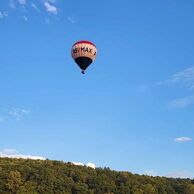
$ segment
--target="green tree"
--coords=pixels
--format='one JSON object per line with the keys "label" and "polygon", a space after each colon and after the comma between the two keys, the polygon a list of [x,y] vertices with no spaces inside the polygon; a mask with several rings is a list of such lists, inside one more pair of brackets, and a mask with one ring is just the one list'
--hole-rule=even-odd
{"label": "green tree", "polygon": [[6,185],[7,189],[13,193],[13,194],[17,193],[17,191],[19,188],[23,183],[22,176],[21,178],[21,173],[19,171],[15,170],[16,171],[10,171],[10,173],[9,173]]}
{"label": "green tree", "polygon": [[72,189],[72,194],[88,194],[89,193],[88,186],[86,184],[82,183],[78,183],[74,185]]}
{"label": "green tree", "polygon": [[143,188],[144,194],[157,194],[156,190],[155,190],[154,186],[151,185],[151,184],[147,184],[143,186]]}
{"label": "green tree", "polygon": [[190,184],[188,186],[187,184],[185,191],[186,189],[185,194],[194,194],[194,185]]}

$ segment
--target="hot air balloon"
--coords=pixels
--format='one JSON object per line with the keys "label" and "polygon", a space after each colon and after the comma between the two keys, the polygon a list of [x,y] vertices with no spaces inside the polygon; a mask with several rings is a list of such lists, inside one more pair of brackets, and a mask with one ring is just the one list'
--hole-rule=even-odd
{"label": "hot air balloon", "polygon": [[81,70],[82,74],[84,74],[88,66],[95,60],[97,52],[96,46],[91,42],[83,40],[84,41],[79,41],[75,43],[72,47],[71,52],[72,57],[76,63],[77,63]]}

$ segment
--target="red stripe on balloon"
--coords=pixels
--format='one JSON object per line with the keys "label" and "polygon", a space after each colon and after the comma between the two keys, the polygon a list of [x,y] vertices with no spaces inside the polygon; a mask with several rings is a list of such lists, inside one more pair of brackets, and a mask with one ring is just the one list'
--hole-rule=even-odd
{"label": "red stripe on balloon", "polygon": [[93,42],[82,40],[84,41],[79,41],[74,44],[73,46],[75,46],[77,44],[88,44],[92,45],[96,47],[95,44],[91,43]]}

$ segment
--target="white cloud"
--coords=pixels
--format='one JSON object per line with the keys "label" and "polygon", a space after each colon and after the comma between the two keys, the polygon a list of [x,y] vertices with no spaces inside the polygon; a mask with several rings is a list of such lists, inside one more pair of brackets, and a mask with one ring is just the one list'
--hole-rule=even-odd
{"label": "white cloud", "polygon": [[57,15],[58,14],[58,10],[56,6],[52,5],[50,5],[52,4],[48,2],[44,2],[44,5],[47,11],[47,12]]}
{"label": "white cloud", "polygon": [[179,84],[190,88],[190,89],[194,88],[194,67],[189,67],[191,68],[187,68],[182,71],[179,72],[173,75],[168,79],[163,81],[158,82],[157,85],[170,84]]}
{"label": "white cloud", "polygon": [[165,176],[165,177],[172,178],[189,178],[193,179],[194,177],[194,176],[191,172],[181,171],[176,171],[178,172],[173,172],[166,175]]}
{"label": "white cloud", "polygon": [[86,164],[86,166],[94,169],[96,168],[96,165],[90,162]]}
{"label": "white cloud", "polygon": [[30,113],[30,111],[25,109],[16,108],[14,109],[10,111],[9,110],[9,115],[14,118],[18,121],[23,119],[25,115],[31,114]]}
{"label": "white cloud", "polygon": [[14,149],[7,148],[5,149],[4,150],[0,152],[0,157],[13,158],[18,158],[18,159],[20,158],[25,159],[40,160],[45,160],[46,158],[39,156],[26,155],[22,154],[18,154],[16,150]]}
{"label": "white cloud", "polygon": [[188,106],[189,105],[193,104],[194,102],[194,95],[190,96],[185,96],[187,97],[180,98],[173,100],[169,103],[170,107],[175,108],[184,108]]}
{"label": "white cloud", "polygon": [[175,138],[174,141],[177,142],[181,142],[179,143],[183,142],[187,142],[192,141],[192,138],[188,137],[177,137],[179,138]]}
{"label": "white cloud", "polygon": [[84,164],[79,162],[73,162],[71,163],[77,166],[84,166]]}
{"label": "white cloud", "polygon": [[90,162],[85,165],[85,164],[78,162],[72,162],[72,164],[79,166],[85,166],[95,169],[96,167],[96,165]]}

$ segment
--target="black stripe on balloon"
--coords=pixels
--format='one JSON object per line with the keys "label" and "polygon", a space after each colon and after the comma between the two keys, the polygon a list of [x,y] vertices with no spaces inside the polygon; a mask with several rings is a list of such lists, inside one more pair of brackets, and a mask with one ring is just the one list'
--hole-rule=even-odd
{"label": "black stripe on balloon", "polygon": [[75,59],[75,62],[79,65],[80,69],[85,70],[86,70],[88,66],[92,63],[92,59],[91,59],[87,57],[79,57]]}

